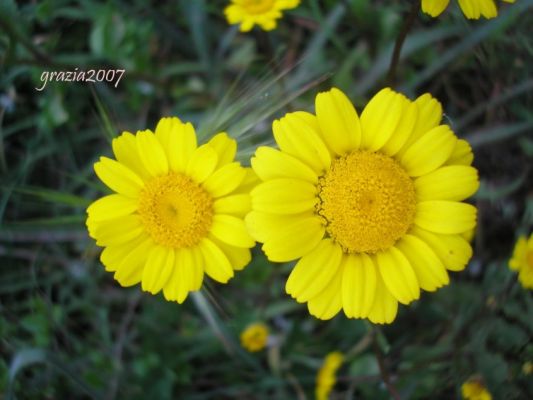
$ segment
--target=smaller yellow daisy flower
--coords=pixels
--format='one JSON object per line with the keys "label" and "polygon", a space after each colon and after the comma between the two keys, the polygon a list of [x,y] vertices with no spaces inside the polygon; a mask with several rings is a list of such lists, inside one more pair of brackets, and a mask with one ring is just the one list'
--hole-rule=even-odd
{"label": "smaller yellow daisy flower", "polygon": [[529,361],[525,363],[524,363],[522,367],[522,373],[525,375],[529,375],[533,373],[533,362]]}
{"label": "smaller yellow daisy flower", "polygon": [[490,393],[479,379],[475,378],[471,378],[461,385],[461,390],[462,398],[466,400],[492,400],[492,397]]}
{"label": "smaller yellow daisy flower", "polygon": [[300,0],[231,0],[231,4],[226,7],[224,11],[229,24],[240,24],[240,32],[249,32],[257,23],[263,30],[268,31],[275,29],[277,25],[277,19],[282,18],[282,10],[286,10],[295,8],[300,4]]}
{"label": "smaller yellow daisy flower", "polygon": [[335,384],[336,380],[336,373],[342,364],[344,359],[342,353],[338,352],[330,352],[326,357],[323,364],[318,373],[317,377],[315,394],[317,400],[327,400],[332,389]]}
{"label": "smaller yellow daisy flower", "polygon": [[241,333],[240,338],[241,344],[244,348],[250,352],[257,352],[265,348],[267,343],[269,331],[268,327],[263,323],[252,323]]}
{"label": "smaller yellow daisy flower", "polygon": [[512,258],[509,261],[509,268],[512,270],[518,271],[518,277],[519,281],[524,288],[532,290],[533,288],[533,234],[531,234],[528,240],[525,236],[521,236],[518,240],[515,246]]}
{"label": "smaller yellow daisy flower", "polygon": [[114,278],[125,288],[141,283],[142,290],[155,294],[162,292],[167,300],[182,303],[191,291],[200,290],[205,275],[220,283],[227,283],[234,275],[234,271],[242,270],[251,260],[250,249],[256,244],[246,231],[243,217],[250,209],[250,190],[256,179],[253,172],[234,161],[237,148],[236,141],[223,132],[214,136],[205,144],[198,146],[194,127],[175,118],[161,118],[154,131],[148,130],[140,131],[135,134],[125,132],[111,142],[115,158],[102,157],[94,165],[95,174],[113,192],[93,202],[87,209],[88,217],[86,222],[89,234],[103,250],[100,258],[107,271],[114,272]]}
{"label": "smaller yellow daisy flower", "polygon": [[[467,19],[479,19],[481,16],[488,19],[495,18],[497,15],[497,8],[494,0],[458,0],[459,5]],[[449,3],[449,0],[422,0],[422,11],[427,14],[433,17],[439,16],[447,7]],[[509,3],[514,3],[516,0],[502,0]]]}
{"label": "smaller yellow daisy flower", "polygon": [[526,361],[522,366],[522,371],[523,375],[529,375],[533,373],[533,362],[529,361]]}

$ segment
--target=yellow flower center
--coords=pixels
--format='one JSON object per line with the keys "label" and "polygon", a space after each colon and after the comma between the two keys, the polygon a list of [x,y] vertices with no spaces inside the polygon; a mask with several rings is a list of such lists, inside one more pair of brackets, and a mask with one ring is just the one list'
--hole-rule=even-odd
{"label": "yellow flower center", "polygon": [[274,0],[245,0],[241,2],[246,11],[250,14],[261,14],[271,10],[274,4]]}
{"label": "yellow flower center", "polygon": [[318,214],[324,217],[327,223],[326,228],[329,235],[348,253],[373,253],[390,248],[395,242],[407,232],[413,222],[416,204],[415,189],[412,181],[403,168],[393,159],[382,154],[365,151],[355,151],[333,161],[329,170],[319,180],[319,203],[317,207]]}
{"label": "yellow flower center", "polygon": [[213,213],[213,200],[210,194],[204,190],[201,186],[188,177],[180,173],[171,172],[166,175],[155,177],[145,185],[140,194],[138,212],[145,228],[155,242],[163,246],[173,248],[185,248],[193,246],[207,235],[212,223]]}

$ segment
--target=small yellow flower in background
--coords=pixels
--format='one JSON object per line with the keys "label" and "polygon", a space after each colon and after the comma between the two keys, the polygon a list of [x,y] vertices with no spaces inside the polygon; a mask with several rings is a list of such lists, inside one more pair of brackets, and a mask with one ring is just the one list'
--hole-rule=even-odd
{"label": "small yellow flower in background", "polygon": [[316,382],[316,388],[315,390],[316,400],[327,400],[336,382],[336,373],[342,364],[344,358],[341,352],[330,352],[326,357],[322,366],[319,371],[317,375]]}
{"label": "small yellow flower in background", "polygon": [[251,259],[250,249],[255,243],[247,232],[243,220],[250,207],[249,191],[257,179],[252,171],[233,161],[236,153],[237,144],[224,133],[217,134],[206,144],[198,146],[195,130],[190,123],[183,123],[177,118],[162,118],[153,132],[149,130],[139,131],[136,135],[126,132],[111,142],[116,159],[103,157],[93,166],[97,175],[114,193],[101,198],[88,207],[87,225],[90,236],[96,240],[96,244],[105,248],[100,257],[107,271],[114,272],[115,279],[123,286],[132,286],[142,281],[142,290],[155,294],[162,290],[166,300],[182,303],[190,291],[200,290],[204,274],[224,284],[234,275],[234,271],[244,268]]}
{"label": "small yellow flower in background", "polygon": [[516,243],[512,257],[509,261],[509,268],[518,272],[518,280],[525,289],[533,290],[533,234],[531,234],[528,240],[525,236],[521,236]]}
{"label": "small yellow flower in background", "polygon": [[[467,19],[478,19],[482,16],[488,19],[497,17],[497,8],[494,0],[458,0],[459,5]],[[439,16],[447,7],[449,3],[449,0],[422,0],[422,11],[427,14],[433,17]],[[502,0],[509,3],[514,3],[516,0]]]}
{"label": "small yellow flower in background", "polygon": [[525,375],[529,375],[533,373],[533,362],[529,361],[525,363],[524,363],[522,367],[522,373]]}
{"label": "small yellow flower in background", "polygon": [[466,400],[492,400],[492,397],[490,393],[479,379],[475,378],[472,378],[467,381],[461,386],[461,390],[462,398]]}
{"label": "small yellow flower in background", "polygon": [[224,11],[229,24],[240,24],[240,32],[249,32],[255,25],[259,25],[263,30],[268,31],[275,29],[277,25],[277,19],[282,18],[282,11],[295,8],[300,4],[300,0],[231,0],[231,4],[226,7]]}
{"label": "small yellow flower in background", "polygon": [[245,330],[241,333],[240,338],[241,344],[244,348],[250,352],[257,352],[261,350],[266,346],[268,339],[269,332],[268,328],[265,324],[261,323],[254,323],[247,326]]}
{"label": "small yellow flower in background", "polygon": [[245,219],[252,237],[265,244],[261,247],[271,261],[284,262],[299,259],[286,284],[286,291],[299,302],[306,302],[310,313],[319,319],[330,319],[342,309],[348,318],[366,318],[375,323],[390,323],[396,318],[398,303],[408,304],[420,297],[420,289],[434,291],[450,282],[447,270],[458,271],[464,269],[472,254],[472,248],[462,235],[476,226],[476,208],[462,201],[477,191],[479,184],[477,170],[471,166],[473,157],[469,143],[457,138],[448,125],[440,125],[442,110],[440,103],[427,94],[412,101],[388,88],[381,91],[369,102],[360,117],[345,94],[335,88],[316,96],[316,116],[306,112],[290,113],[273,123],[273,133],[280,150],[260,146],[252,159],[252,167],[262,181],[252,192],[252,211]]}

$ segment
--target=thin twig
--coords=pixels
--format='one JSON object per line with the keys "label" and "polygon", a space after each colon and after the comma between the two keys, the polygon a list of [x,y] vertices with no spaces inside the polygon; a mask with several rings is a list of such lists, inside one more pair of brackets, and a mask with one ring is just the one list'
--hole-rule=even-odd
{"label": "thin twig", "polygon": [[116,369],[109,385],[109,389],[106,396],[106,400],[112,400],[116,398],[118,392],[123,361],[123,351],[129,335],[129,329],[135,315],[135,311],[142,297],[142,292],[138,291],[131,297],[130,297],[126,311],[119,327],[119,330],[117,334],[117,339],[112,351]]}
{"label": "thin twig", "polygon": [[393,52],[386,81],[388,86],[392,86],[395,84],[396,74],[397,67],[400,59],[401,50],[402,48],[408,33],[412,27],[420,8],[421,0],[412,0],[412,5],[408,15],[400,32],[397,36]]}
{"label": "thin twig", "polygon": [[396,388],[391,381],[389,374],[387,370],[385,361],[384,356],[381,350],[377,341],[377,334],[375,334],[373,342],[373,348],[376,358],[377,359],[381,377],[389,393],[394,400],[402,400]]}

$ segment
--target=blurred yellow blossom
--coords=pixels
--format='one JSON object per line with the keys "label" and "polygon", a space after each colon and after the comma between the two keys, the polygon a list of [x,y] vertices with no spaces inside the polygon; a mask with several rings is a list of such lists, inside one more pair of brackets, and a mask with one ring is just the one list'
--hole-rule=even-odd
{"label": "blurred yellow blossom", "polygon": [[344,358],[341,352],[330,352],[326,357],[323,364],[318,373],[317,377],[315,394],[317,400],[327,400],[332,389],[335,384],[336,380],[336,372],[342,364]]}
{"label": "blurred yellow blossom", "polygon": [[261,323],[253,323],[248,326],[240,335],[241,345],[247,350],[251,352],[256,352],[262,350],[266,346],[269,332],[268,328],[265,324]]}

